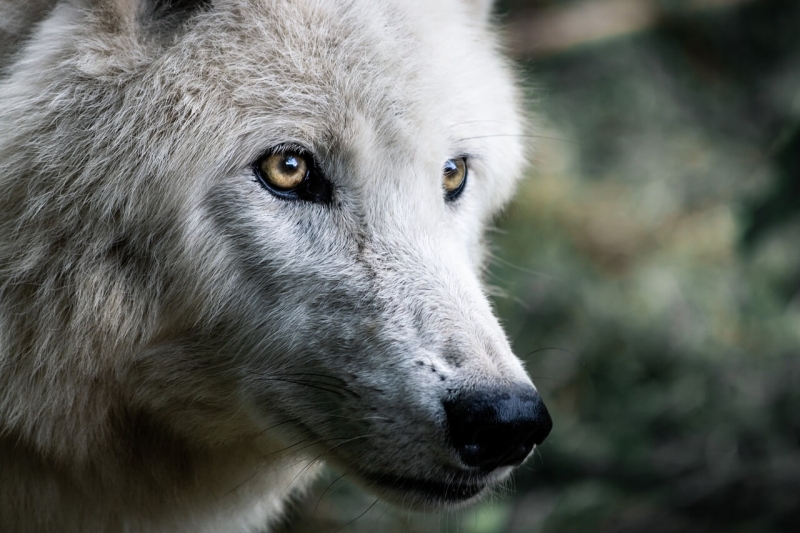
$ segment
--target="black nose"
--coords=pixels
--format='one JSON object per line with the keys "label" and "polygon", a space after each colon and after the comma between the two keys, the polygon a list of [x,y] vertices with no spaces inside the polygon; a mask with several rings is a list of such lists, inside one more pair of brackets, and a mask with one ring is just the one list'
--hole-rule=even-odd
{"label": "black nose", "polygon": [[447,418],[450,442],[466,465],[490,470],[504,466],[516,466],[522,463],[535,445],[541,444],[551,431],[552,422],[548,412],[538,393],[531,387],[521,386],[516,388],[473,391],[443,402]]}

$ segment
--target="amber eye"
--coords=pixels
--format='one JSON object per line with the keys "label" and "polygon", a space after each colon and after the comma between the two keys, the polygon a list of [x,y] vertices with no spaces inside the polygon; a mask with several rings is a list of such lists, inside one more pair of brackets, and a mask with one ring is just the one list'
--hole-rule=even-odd
{"label": "amber eye", "polygon": [[268,191],[273,195],[283,200],[301,200],[316,203],[330,203],[332,196],[332,185],[319,168],[310,152],[290,146],[277,146],[262,156],[251,165],[257,181]]}
{"label": "amber eye", "polygon": [[455,200],[463,190],[466,182],[468,171],[465,157],[450,159],[445,162],[443,170],[443,184],[445,192],[445,198],[449,201]]}
{"label": "amber eye", "polygon": [[282,153],[275,153],[266,157],[259,162],[260,175],[267,185],[279,190],[280,191],[288,191],[296,188],[302,184],[308,172],[309,166],[305,156],[296,152],[287,151]]}

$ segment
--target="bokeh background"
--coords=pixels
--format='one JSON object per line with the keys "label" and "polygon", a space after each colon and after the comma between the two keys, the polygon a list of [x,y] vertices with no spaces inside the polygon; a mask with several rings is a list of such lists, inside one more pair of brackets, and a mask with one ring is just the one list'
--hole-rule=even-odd
{"label": "bokeh background", "polygon": [[308,497],[299,500],[284,526],[285,533],[350,531],[502,533],[567,532],[800,532],[800,0],[504,0],[496,12],[526,87],[530,109],[536,115],[535,162],[493,235],[494,256],[488,278],[495,289],[495,304],[518,354],[525,359],[555,421],[553,433],[510,484],[480,505],[459,513],[419,514],[390,508],[329,472]]}

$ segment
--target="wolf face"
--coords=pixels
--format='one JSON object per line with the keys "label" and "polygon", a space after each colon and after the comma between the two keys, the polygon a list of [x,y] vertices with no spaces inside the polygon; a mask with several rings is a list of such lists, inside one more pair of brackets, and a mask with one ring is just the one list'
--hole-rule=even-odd
{"label": "wolf face", "polygon": [[[213,513],[218,518],[259,508],[247,524],[276,513],[288,489],[305,485],[319,461],[327,461],[382,497],[410,506],[456,505],[474,500],[521,463],[551,429],[548,414],[492,312],[481,283],[484,227],[510,196],[524,164],[518,95],[508,68],[498,56],[483,4],[466,2],[229,0],[169,2],[138,0],[63,2],[46,11],[0,83],[0,416],[0,436],[16,446],[1,448],[18,465],[12,483],[24,485],[22,501],[41,493],[32,473],[45,470],[58,492],[77,487],[66,500],[86,524],[93,513],[124,523],[161,524]],[[122,495],[133,490],[139,500],[178,498],[182,519]]]}

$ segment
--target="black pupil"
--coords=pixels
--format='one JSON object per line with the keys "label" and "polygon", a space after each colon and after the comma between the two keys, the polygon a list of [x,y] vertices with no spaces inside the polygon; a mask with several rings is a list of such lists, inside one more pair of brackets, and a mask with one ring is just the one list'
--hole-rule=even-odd
{"label": "black pupil", "polygon": [[455,161],[451,159],[452,160],[447,160],[444,166],[444,172],[447,174],[453,174],[457,172],[457,166]]}

